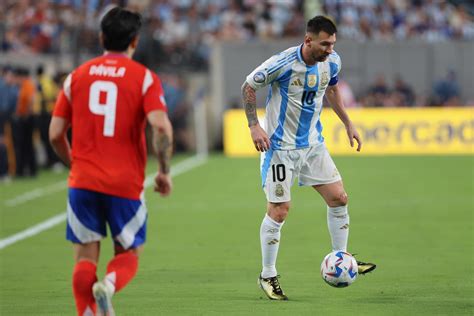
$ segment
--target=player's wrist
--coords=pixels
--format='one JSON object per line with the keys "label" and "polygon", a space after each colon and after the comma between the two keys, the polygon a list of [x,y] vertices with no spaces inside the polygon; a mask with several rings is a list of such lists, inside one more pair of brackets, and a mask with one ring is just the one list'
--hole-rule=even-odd
{"label": "player's wrist", "polygon": [[169,168],[168,170],[163,170],[159,169],[158,174],[168,176],[170,172]]}
{"label": "player's wrist", "polygon": [[352,127],[353,124],[351,120],[346,121],[348,122],[344,122],[345,127],[348,128]]}
{"label": "player's wrist", "polygon": [[258,120],[254,121],[249,121],[248,123],[248,127],[251,128],[258,126],[259,124]]}

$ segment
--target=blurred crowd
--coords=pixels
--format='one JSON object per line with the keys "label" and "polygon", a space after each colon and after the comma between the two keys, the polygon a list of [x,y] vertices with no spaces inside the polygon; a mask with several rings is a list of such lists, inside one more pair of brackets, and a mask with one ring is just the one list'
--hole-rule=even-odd
{"label": "blurred crowd", "polygon": [[113,5],[125,5],[143,14],[145,24],[139,54],[142,58],[153,57],[153,61],[161,66],[200,68],[206,68],[212,42],[217,40],[228,41],[249,41],[301,36],[304,32],[305,22],[310,14],[327,14],[335,19],[338,25],[340,37],[360,40],[371,39],[388,41],[414,38],[429,41],[443,41],[453,39],[474,40],[474,23],[472,12],[474,4],[470,1],[420,0],[211,0],[6,0],[0,0],[0,42],[2,51],[52,53],[99,53],[98,34],[100,17]]}
{"label": "blurred crowd", "polygon": [[460,86],[455,72],[450,69],[444,78],[440,78],[432,83],[431,89],[426,95],[416,94],[412,86],[401,77],[397,76],[392,80],[393,84],[389,84],[387,78],[381,73],[377,75],[374,81],[364,90],[360,94],[355,94],[348,83],[342,79],[338,84],[345,106],[349,108],[352,107],[418,107],[459,106],[464,104],[474,106],[474,100],[468,100],[464,103],[461,98]]}
{"label": "blurred crowd", "polygon": [[338,26],[338,35],[342,38],[349,38],[362,41],[369,39],[388,41],[411,39],[422,40],[429,42],[439,42],[453,39],[464,40],[474,40],[474,21],[472,13],[474,1],[464,1],[457,5],[445,0],[389,0],[385,1],[369,0],[324,0],[324,8],[326,13],[335,18]]}

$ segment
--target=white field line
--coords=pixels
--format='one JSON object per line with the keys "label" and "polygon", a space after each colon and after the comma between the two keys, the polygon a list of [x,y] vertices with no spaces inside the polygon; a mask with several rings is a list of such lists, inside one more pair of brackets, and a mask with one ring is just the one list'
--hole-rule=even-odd
{"label": "white field line", "polygon": [[23,203],[30,201],[37,198],[63,190],[67,189],[67,181],[61,181],[56,183],[55,183],[42,188],[39,188],[26,192],[4,202],[5,206],[12,207],[16,206]]}
{"label": "white field line", "polygon": [[[50,218],[40,223],[20,232],[3,239],[0,239],[0,250],[15,243],[28,238],[34,236],[55,226],[65,221],[66,219],[66,213],[61,213]],[[188,158],[178,163],[172,167],[171,174],[174,177],[184,173],[197,167],[203,164],[207,161],[207,156],[196,155],[190,158]],[[152,185],[155,174],[151,174],[146,177],[145,182],[145,189]]]}

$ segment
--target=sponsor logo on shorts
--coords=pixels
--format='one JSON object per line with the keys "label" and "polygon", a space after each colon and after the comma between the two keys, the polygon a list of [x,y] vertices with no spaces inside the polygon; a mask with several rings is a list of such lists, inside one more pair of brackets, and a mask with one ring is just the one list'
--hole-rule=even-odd
{"label": "sponsor logo on shorts", "polygon": [[275,195],[278,197],[282,197],[284,194],[284,190],[282,185],[281,184],[277,184],[276,187],[275,191]]}

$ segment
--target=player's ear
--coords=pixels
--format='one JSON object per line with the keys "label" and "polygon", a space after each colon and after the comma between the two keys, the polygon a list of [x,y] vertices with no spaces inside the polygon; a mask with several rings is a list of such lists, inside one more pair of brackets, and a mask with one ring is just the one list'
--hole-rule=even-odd
{"label": "player's ear", "polygon": [[136,49],[136,48],[138,44],[139,36],[137,36],[139,35],[135,36],[133,40],[131,41],[130,46],[132,49]]}
{"label": "player's ear", "polygon": [[304,43],[305,45],[310,47],[311,45],[312,38],[311,33],[306,33],[304,39]]}

